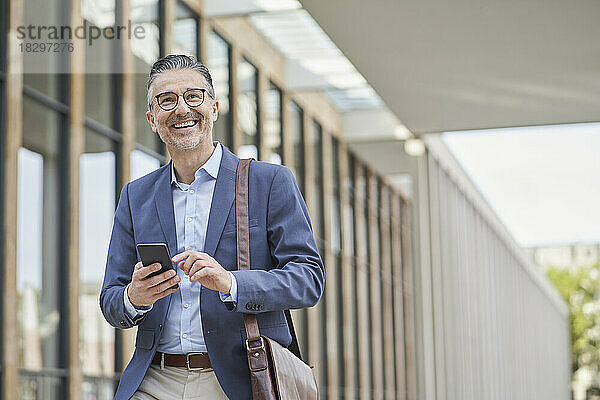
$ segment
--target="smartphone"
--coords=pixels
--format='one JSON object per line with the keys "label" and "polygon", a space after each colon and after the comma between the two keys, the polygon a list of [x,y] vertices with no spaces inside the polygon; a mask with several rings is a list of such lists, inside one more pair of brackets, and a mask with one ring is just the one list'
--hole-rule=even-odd
{"label": "smartphone", "polygon": [[[143,265],[147,266],[157,262],[161,264],[161,269],[147,276],[152,277],[167,271],[169,270],[173,270],[173,265],[171,261],[171,257],[169,252],[168,247],[165,243],[143,243],[136,246]],[[177,283],[170,288],[176,288],[180,286]]]}

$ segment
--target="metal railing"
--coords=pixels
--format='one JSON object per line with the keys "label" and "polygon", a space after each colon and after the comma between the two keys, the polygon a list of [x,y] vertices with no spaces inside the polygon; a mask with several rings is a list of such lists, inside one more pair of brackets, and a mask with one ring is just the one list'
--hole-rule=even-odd
{"label": "metal railing", "polygon": [[[45,400],[64,399],[68,398],[67,393],[68,389],[67,385],[68,371],[64,369],[46,369],[34,371],[30,370],[20,369],[19,374],[18,400]],[[84,376],[82,381],[81,394],[83,400],[112,400],[119,380],[119,374],[111,377]]]}

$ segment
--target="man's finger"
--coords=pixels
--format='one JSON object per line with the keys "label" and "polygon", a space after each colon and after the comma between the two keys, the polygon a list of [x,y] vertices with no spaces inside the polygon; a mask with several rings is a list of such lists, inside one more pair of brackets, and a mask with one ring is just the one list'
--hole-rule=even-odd
{"label": "man's finger", "polygon": [[188,273],[191,268],[191,267],[193,264],[197,259],[197,253],[193,252],[193,253],[189,255],[185,261],[183,267],[181,268],[185,271],[184,272]]}
{"label": "man's finger", "polygon": [[161,283],[154,288],[155,292],[159,295],[164,292],[168,290],[174,285],[176,285],[180,282],[180,278],[177,276],[174,277]]}
{"label": "man's finger", "polygon": [[192,250],[187,250],[185,251],[180,253],[171,258],[172,262],[178,262],[186,258],[190,255],[191,251]]}
{"label": "man's finger", "polygon": [[178,284],[177,287],[173,288],[171,288],[172,284],[168,289],[160,293],[155,297],[154,302],[175,292],[180,288]]}
{"label": "man's finger", "polygon": [[200,260],[196,260],[192,265],[192,266],[187,274],[186,272],[187,275],[191,276],[201,269],[207,266]]}
{"label": "man's finger", "polygon": [[158,275],[144,280],[144,285],[147,287],[152,287],[157,285],[175,276],[175,274],[176,274],[174,270],[168,270],[170,271],[166,271],[163,273]]}
{"label": "man's finger", "polygon": [[135,272],[134,271],[134,275],[136,275],[136,278],[141,280],[145,278],[152,273],[160,270],[161,268],[161,264],[159,263],[153,263],[148,266],[144,267],[143,267]]}
{"label": "man's finger", "polygon": [[142,268],[143,267],[143,263],[141,261],[137,263],[136,263],[134,267],[134,271],[136,271]]}

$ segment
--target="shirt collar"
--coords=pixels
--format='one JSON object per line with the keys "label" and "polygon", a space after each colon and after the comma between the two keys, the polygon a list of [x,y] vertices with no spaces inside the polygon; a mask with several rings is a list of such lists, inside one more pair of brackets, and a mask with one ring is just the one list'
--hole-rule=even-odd
{"label": "shirt collar", "polygon": [[[198,178],[202,172],[203,169],[207,174],[216,179],[217,178],[220,165],[222,157],[222,149],[221,145],[217,140],[212,144],[216,147],[211,156],[195,173],[195,178]],[[171,183],[179,184],[176,178],[174,167],[171,161]]]}

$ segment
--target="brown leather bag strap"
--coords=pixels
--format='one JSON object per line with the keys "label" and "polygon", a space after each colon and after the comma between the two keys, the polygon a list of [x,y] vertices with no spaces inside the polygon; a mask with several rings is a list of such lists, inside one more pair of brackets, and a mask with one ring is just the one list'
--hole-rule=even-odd
{"label": "brown leather bag strap", "polygon": [[241,159],[238,164],[236,178],[236,192],[235,196],[236,212],[237,247],[237,264],[238,270],[246,270],[250,269],[249,231],[248,208],[248,188],[249,168],[251,159]]}
{"label": "brown leather bag strap", "polygon": [[[241,159],[238,164],[236,176],[236,219],[237,241],[237,264],[238,270],[250,270],[250,265],[249,223],[248,208],[248,189],[249,169],[252,159]],[[256,316],[257,315],[244,313],[243,315],[248,341],[252,342],[260,340],[260,334]]]}
{"label": "brown leather bag strap", "polygon": [[[248,190],[249,169],[252,159],[241,159],[239,162],[236,175],[236,218],[237,240],[237,264],[238,270],[246,270],[250,269],[249,233]],[[260,340],[260,334],[256,316],[255,314],[244,313],[243,316],[248,340],[252,342]],[[291,315],[289,310],[285,310],[285,315],[292,340],[292,344],[287,348],[301,360],[302,359]]]}

